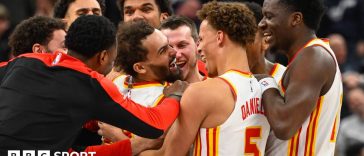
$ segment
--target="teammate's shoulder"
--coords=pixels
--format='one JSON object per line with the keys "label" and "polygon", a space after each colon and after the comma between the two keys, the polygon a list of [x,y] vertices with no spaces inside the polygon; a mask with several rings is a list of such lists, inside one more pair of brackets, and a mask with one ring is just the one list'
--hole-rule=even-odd
{"label": "teammate's shoulder", "polygon": [[[328,50],[324,47],[319,45],[315,46],[310,46],[303,49],[302,50],[299,55],[300,56],[296,56],[300,59],[296,59],[291,63],[296,63],[300,62],[307,65],[312,64],[313,64],[321,66],[329,65],[334,65],[334,56],[332,56]],[[328,66],[324,67],[326,68]]]}
{"label": "teammate's shoulder", "polygon": [[212,98],[214,95],[219,94],[225,90],[229,91],[229,86],[223,81],[218,78],[212,78],[199,82],[193,83],[188,87],[186,91],[188,94],[192,94],[192,96],[197,96],[201,98],[205,98],[204,97],[208,98]]}

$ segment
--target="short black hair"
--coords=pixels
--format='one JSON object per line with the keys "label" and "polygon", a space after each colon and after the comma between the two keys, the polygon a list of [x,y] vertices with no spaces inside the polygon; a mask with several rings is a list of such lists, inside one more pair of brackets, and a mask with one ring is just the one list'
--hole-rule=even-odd
{"label": "short black hair", "polygon": [[291,11],[297,12],[301,12],[303,15],[303,19],[304,23],[307,27],[316,31],[318,30],[321,20],[323,15],[326,10],[326,8],[324,5],[323,0],[280,0],[279,2],[283,3],[291,9]]}
{"label": "short black hair", "polygon": [[174,30],[182,26],[186,26],[190,28],[191,32],[191,35],[195,42],[199,41],[198,40],[198,35],[196,26],[194,22],[190,19],[184,16],[178,16],[174,15],[169,17],[163,21],[162,22],[160,26],[160,29],[169,29]]}
{"label": "short black hair", "polygon": [[[54,7],[53,16],[53,17],[58,18],[65,18],[67,10],[68,10],[70,4],[74,2],[75,1],[77,0],[58,0]],[[97,1],[99,4],[103,15],[105,12],[105,8],[106,8],[105,4],[105,0],[97,0]]]}
{"label": "short black hair", "polygon": [[10,35],[9,40],[9,45],[14,56],[17,56],[25,53],[29,53],[33,51],[32,50],[33,45],[37,43],[43,45],[47,45],[53,36],[53,32],[57,30],[65,30],[66,26],[65,23],[58,19],[51,18],[49,17],[39,16],[35,16],[23,21],[19,24],[16,27],[12,34]]}
{"label": "short black hair", "polygon": [[[168,13],[168,15],[172,15],[173,13],[173,11],[170,5],[169,0],[154,0],[159,9],[160,13]],[[117,4],[119,9],[122,21],[123,21],[124,15],[124,6],[123,8],[125,0],[117,0]]]}
{"label": "short black hair", "polygon": [[122,69],[125,73],[134,76],[138,74],[133,70],[133,65],[138,62],[147,60],[148,51],[142,44],[142,40],[146,39],[150,35],[155,31],[155,28],[149,25],[146,21],[142,20],[135,21],[123,22],[119,25],[117,36],[117,40],[118,44],[117,51],[118,53],[115,62],[115,67]]}
{"label": "short black hair", "polygon": [[253,13],[257,24],[262,20],[263,16],[262,11],[262,7],[258,4],[254,2],[244,2],[244,3]]}
{"label": "short black hair", "polygon": [[87,59],[92,57],[96,54],[104,50],[110,49],[116,42],[116,32],[115,27],[112,22],[109,21],[106,17],[93,15],[89,15],[87,16],[82,16],[78,18],[73,22],[68,31],[66,37],[65,42],[65,46],[70,50],[83,56],[87,58]]}

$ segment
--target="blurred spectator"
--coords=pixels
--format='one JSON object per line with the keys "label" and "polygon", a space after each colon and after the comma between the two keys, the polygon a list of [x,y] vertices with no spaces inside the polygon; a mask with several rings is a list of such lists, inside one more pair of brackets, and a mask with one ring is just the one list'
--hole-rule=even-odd
{"label": "blurred spectator", "polygon": [[353,114],[346,118],[342,120],[340,129],[338,135],[337,145],[340,152],[342,156],[345,156],[345,153],[350,146],[357,144],[364,143],[364,135],[361,134],[364,132],[364,92],[362,88],[354,88],[348,92],[347,96],[349,107]]}
{"label": "blurred spectator", "polygon": [[4,38],[5,33],[9,28],[10,24],[9,19],[9,15],[7,10],[5,6],[1,4],[0,5],[0,39],[1,37],[0,44],[0,62],[7,61],[9,58],[10,51],[8,45],[8,40],[5,36]]}
{"label": "blurred spectator", "polygon": [[364,144],[354,144],[356,145],[349,146],[347,150],[345,152],[347,156],[364,156]]}
{"label": "blurred spectator", "polygon": [[339,34],[332,34],[328,37],[330,41],[330,46],[334,52],[336,56],[336,58],[338,62],[339,67],[341,72],[344,73],[346,71],[345,66],[347,53],[347,49],[346,42],[343,36]]}
{"label": "blurred spectator", "polygon": [[347,58],[347,70],[353,70],[357,71],[359,67],[360,58],[357,57],[357,53],[364,53],[364,2],[363,0],[325,0],[325,2],[328,7],[325,17],[319,30],[319,36],[326,36],[331,33],[338,33],[344,36],[346,40],[348,49]]}
{"label": "blurred spectator", "polygon": [[35,15],[42,16],[52,17],[53,15],[53,10],[54,6],[57,1],[58,0],[36,0],[36,10]]}
{"label": "blurred spectator", "polygon": [[9,18],[11,23],[11,28],[15,28],[15,26],[23,20],[28,18],[34,15],[35,13],[36,6],[35,4],[35,0],[0,0],[0,4],[2,4],[6,7],[9,12],[9,15],[11,15],[11,18]]}
{"label": "blurred spectator", "polygon": [[343,73],[343,82],[348,89],[350,89],[355,88],[364,84],[364,75],[360,74],[356,72],[350,71]]}
{"label": "blurred spectator", "polygon": [[4,33],[0,35],[1,39],[0,40],[0,62],[2,61],[6,61],[9,59],[10,55],[10,48],[8,45],[8,38],[13,30],[16,26],[19,23],[23,20],[28,18],[34,15],[35,11],[35,0],[0,0],[0,4],[4,6],[8,12],[7,14],[9,15],[6,21],[5,20],[5,25],[9,25],[5,32],[1,32]]}
{"label": "blurred spectator", "polygon": [[176,15],[181,15],[189,18],[194,21],[197,27],[198,28],[199,28],[200,22],[197,17],[197,11],[200,10],[201,6],[202,6],[200,1],[198,0],[173,0],[172,3],[172,7]]}

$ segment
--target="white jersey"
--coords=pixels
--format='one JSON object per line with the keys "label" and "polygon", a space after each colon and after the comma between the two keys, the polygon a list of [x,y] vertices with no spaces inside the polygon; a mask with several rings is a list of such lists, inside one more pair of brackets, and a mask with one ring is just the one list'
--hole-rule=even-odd
{"label": "white jersey", "polygon": [[129,76],[125,75],[122,75],[114,79],[114,83],[125,98],[129,98],[138,103],[146,107],[153,107],[159,104],[164,96],[163,94],[163,90],[167,83],[163,84],[156,82],[149,82],[133,83],[130,87],[132,88],[129,88],[128,83]]}
{"label": "white jersey", "polygon": [[[322,156],[330,156],[334,155],[337,132],[339,127],[340,119],[341,102],[343,93],[343,89],[342,85],[341,74],[334,54],[330,47],[328,42],[320,39],[314,39],[307,44],[301,49],[311,46],[320,46],[326,49],[332,56],[335,60],[336,64],[336,72],[333,84],[326,94],[320,97],[317,102],[316,107],[309,116],[295,135],[289,140],[285,141],[277,139],[274,134],[270,135],[267,146],[266,155],[271,156],[309,156],[313,155]],[[281,81],[279,86],[283,93],[286,92],[284,88]]]}
{"label": "white jersey", "polygon": [[283,77],[284,73],[286,69],[286,67],[278,63],[275,63],[271,70],[269,74],[274,78],[277,83],[278,85]]}
{"label": "white jersey", "polygon": [[[286,67],[278,63],[275,63],[271,70],[269,74],[270,75],[273,77],[277,84],[280,84],[286,69]],[[281,89],[280,92],[282,96],[284,95]]]}
{"label": "white jersey", "polygon": [[195,156],[223,156],[252,155],[264,155],[266,143],[270,128],[269,124],[265,115],[264,116],[264,111],[261,101],[262,92],[259,84],[252,74],[233,70],[230,70],[218,78],[223,79],[230,87],[234,95],[235,101],[235,106],[233,111],[226,121],[218,127],[212,128],[200,128],[194,143],[194,150],[193,152]]}

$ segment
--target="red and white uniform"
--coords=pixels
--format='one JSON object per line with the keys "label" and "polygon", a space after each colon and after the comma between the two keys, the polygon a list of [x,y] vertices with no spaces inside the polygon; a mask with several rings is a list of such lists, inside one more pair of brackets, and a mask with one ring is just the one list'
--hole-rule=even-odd
{"label": "red and white uniform", "polygon": [[246,73],[234,70],[229,70],[229,71],[218,77],[223,80],[229,85],[233,92],[235,100],[235,106],[233,111],[226,121],[219,126],[212,128],[200,128],[194,143],[194,149],[193,154],[196,156],[234,156],[247,154],[263,155],[265,150],[266,143],[270,129],[270,127],[261,104],[262,91],[258,82],[251,73]]}
{"label": "red and white uniform", "polygon": [[[307,47],[314,46],[320,46],[326,49],[331,55],[335,59],[336,65],[336,72],[333,84],[326,94],[320,97],[317,101],[316,107],[309,116],[295,135],[289,140],[285,141],[277,139],[274,134],[270,136],[268,142],[267,146],[266,155],[271,156],[309,156],[313,155],[322,156],[330,156],[334,155],[336,139],[336,135],[339,127],[340,119],[341,102],[343,93],[342,81],[340,72],[334,53],[330,47],[328,42],[321,39],[313,39],[305,45],[302,49]],[[284,95],[285,90],[282,84],[281,80],[279,84],[281,90]]]}

